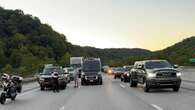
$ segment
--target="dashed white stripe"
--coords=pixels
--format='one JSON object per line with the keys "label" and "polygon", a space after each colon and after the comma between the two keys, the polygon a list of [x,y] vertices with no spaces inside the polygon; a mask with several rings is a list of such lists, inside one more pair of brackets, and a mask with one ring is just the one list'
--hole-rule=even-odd
{"label": "dashed white stripe", "polygon": [[126,87],[122,84],[119,85],[123,88],[124,88]]}
{"label": "dashed white stripe", "polygon": [[59,110],[64,110],[65,108],[63,105],[62,108],[61,106]]}
{"label": "dashed white stripe", "polygon": [[151,106],[158,110],[164,110],[162,108],[157,105],[153,104],[151,104]]}
{"label": "dashed white stripe", "polygon": [[25,92],[22,94],[17,95],[20,97],[28,94],[32,94],[31,93],[39,90],[39,88],[26,92]]}

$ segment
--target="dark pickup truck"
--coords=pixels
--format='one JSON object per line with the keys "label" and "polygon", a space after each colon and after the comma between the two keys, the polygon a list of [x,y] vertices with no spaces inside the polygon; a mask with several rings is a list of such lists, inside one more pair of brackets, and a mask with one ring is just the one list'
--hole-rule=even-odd
{"label": "dark pickup truck", "polygon": [[61,89],[65,89],[67,84],[66,78],[67,79],[62,68],[57,66],[51,66],[49,67],[45,67],[43,71],[43,73],[40,73],[37,78],[38,82],[40,86],[41,91],[42,90],[45,90],[47,88],[52,88],[53,81],[52,78],[52,73],[54,72],[58,72],[59,74],[59,85]]}

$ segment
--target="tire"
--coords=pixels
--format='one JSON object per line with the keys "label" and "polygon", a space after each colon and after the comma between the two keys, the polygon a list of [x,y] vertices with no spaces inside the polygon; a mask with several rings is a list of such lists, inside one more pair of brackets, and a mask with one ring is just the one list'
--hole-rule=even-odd
{"label": "tire", "polygon": [[137,82],[136,82],[132,80],[130,80],[130,87],[137,87]]}
{"label": "tire", "polygon": [[124,82],[127,82],[127,80],[128,79],[124,78]]}
{"label": "tire", "polygon": [[21,93],[22,91],[22,87],[18,87],[17,90],[18,93]]}
{"label": "tire", "polygon": [[82,86],[86,85],[84,81],[82,80],[81,79],[81,84]]}
{"label": "tire", "polygon": [[174,87],[173,90],[174,92],[178,92],[180,88],[181,87]]}
{"label": "tire", "polygon": [[103,85],[103,83],[102,78],[99,82],[99,85]]}
{"label": "tire", "polygon": [[2,93],[0,97],[0,102],[1,104],[5,104],[6,100],[6,97],[4,93]]}
{"label": "tire", "polygon": [[116,79],[116,76],[114,74],[114,79]]}
{"label": "tire", "polygon": [[150,87],[148,85],[146,81],[144,84],[144,92],[149,92]]}
{"label": "tire", "polygon": [[12,99],[10,100],[15,101],[16,97],[16,95],[10,98]]}
{"label": "tire", "polygon": [[66,89],[66,84],[62,86],[61,89],[64,90]]}
{"label": "tire", "polygon": [[43,91],[45,90],[45,87],[44,86],[40,86],[40,90]]}
{"label": "tire", "polygon": [[124,81],[122,77],[121,80],[122,83]]}

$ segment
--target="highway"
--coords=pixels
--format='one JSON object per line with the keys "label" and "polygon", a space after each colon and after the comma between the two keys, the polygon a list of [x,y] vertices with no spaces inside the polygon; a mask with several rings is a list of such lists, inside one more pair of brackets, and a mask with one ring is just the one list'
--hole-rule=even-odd
{"label": "highway", "polygon": [[13,102],[8,100],[5,105],[0,105],[0,110],[194,110],[195,104],[195,91],[181,88],[179,92],[173,92],[172,89],[163,89],[153,90],[149,93],[144,93],[142,86],[139,85],[138,88],[130,88],[128,83],[122,83],[119,79],[115,80],[111,77],[113,76],[104,75],[104,84],[99,86],[95,85],[89,86],[81,86],[78,88],[73,88],[73,82],[69,84],[66,90],[60,91],[60,93],[54,93],[50,90],[44,91],[40,91],[37,83],[28,84],[24,86],[24,92],[18,95],[17,99]]}

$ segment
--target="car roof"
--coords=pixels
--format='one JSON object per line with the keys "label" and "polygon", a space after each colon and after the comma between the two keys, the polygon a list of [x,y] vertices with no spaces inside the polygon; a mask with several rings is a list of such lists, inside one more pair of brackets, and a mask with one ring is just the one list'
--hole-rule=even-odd
{"label": "car roof", "polygon": [[147,62],[151,62],[160,61],[168,61],[166,60],[160,60],[156,59],[158,60],[149,60],[137,61],[134,63],[139,63],[143,64]]}

